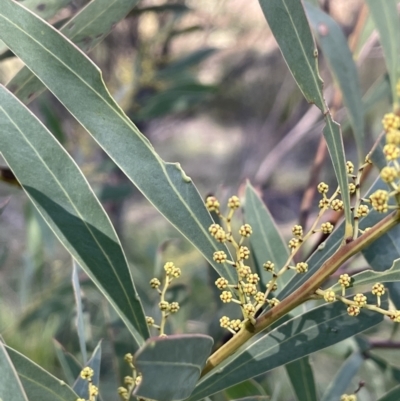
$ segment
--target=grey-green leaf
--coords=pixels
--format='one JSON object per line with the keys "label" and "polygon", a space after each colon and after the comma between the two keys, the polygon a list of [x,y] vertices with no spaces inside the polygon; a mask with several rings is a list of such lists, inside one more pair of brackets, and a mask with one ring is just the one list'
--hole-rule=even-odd
{"label": "grey-green leaf", "polygon": [[344,204],[346,224],[345,229],[345,236],[352,236],[352,219],[350,207],[350,198],[348,187],[345,156],[340,128],[338,124],[333,120],[326,106],[322,91],[322,81],[319,75],[317,64],[317,51],[305,13],[304,9],[300,0],[259,0],[263,11],[272,32],[279,46],[285,60],[295,80],[308,102],[315,104],[324,115],[326,125],[323,132],[327,145],[341,192]]}
{"label": "grey-green leaf", "polygon": [[363,162],[365,156],[364,123],[363,108],[361,98],[361,90],[357,70],[345,36],[339,25],[327,14],[317,7],[305,2],[305,8],[314,33],[320,45],[326,60],[333,75],[338,84],[343,95],[343,101],[346,108],[357,146],[359,157],[359,162]]}
{"label": "grey-green leaf", "polygon": [[250,380],[245,381],[229,388],[224,392],[226,396],[229,400],[241,399],[251,397],[261,397],[266,396],[266,393],[262,386],[258,382],[253,379],[248,379]]}
{"label": "grey-green leaf", "polygon": [[307,356],[294,361],[289,363],[285,365],[286,370],[288,374],[290,381],[294,391],[294,394],[298,401],[304,401],[302,400],[313,401],[318,401],[314,375],[308,356]]}
{"label": "grey-green leaf", "polygon": [[[92,378],[92,382],[95,386],[99,387],[100,374],[101,358],[102,352],[101,341],[100,341],[93,352],[91,357],[85,366],[92,368],[94,373]],[[73,386],[73,390],[82,398],[89,399],[88,388],[88,381],[78,376]]]}
{"label": "grey-green leaf", "polygon": [[99,69],[81,52],[50,26],[27,11],[11,0],[5,0],[0,10],[0,39],[4,40],[7,44],[44,83],[96,140],[105,151],[160,212],[198,248],[220,274],[234,281],[232,269],[216,263],[211,256],[217,249],[229,252],[225,246],[217,244],[207,232],[212,220],[196,188],[179,164],[165,163],[155,151],[149,142],[123,112],[111,97],[104,84]]}
{"label": "grey-green leaf", "polygon": [[28,399],[23,388],[15,368],[8,354],[2,341],[0,339],[0,373],[1,371],[0,380],[0,400],[27,401]]}
{"label": "grey-green leaf", "polygon": [[[325,304],[288,321],[261,337],[242,346],[239,350],[202,378],[189,400],[196,401],[233,385],[310,354],[343,340],[367,329],[383,321],[383,315],[378,313],[366,310],[355,318],[348,315],[345,305],[339,302],[331,304]],[[383,302],[387,307],[387,296]],[[373,297],[369,294],[368,298],[372,302]]]}
{"label": "grey-green leaf", "polygon": [[[271,273],[268,273],[262,269],[262,265],[267,261],[272,261],[278,269],[285,265],[289,256],[289,249],[282,238],[273,218],[263,202],[249,182],[247,181],[245,197],[245,221],[250,224],[253,230],[253,234],[250,238],[250,242],[252,251],[258,266],[261,266],[260,272],[262,284],[267,284],[271,277]],[[278,287],[283,288],[293,274],[291,271],[282,276],[278,282]]]}
{"label": "grey-green leaf", "polygon": [[161,401],[183,400],[190,396],[200,376],[203,367],[207,359],[210,354],[213,341],[211,337],[203,335],[172,335],[167,337],[158,337],[147,340],[143,348],[138,351],[134,358],[134,365],[142,375],[142,380],[139,387],[134,392],[135,396]]}
{"label": "grey-green leaf", "polygon": [[364,361],[364,359],[360,353],[356,352],[347,359],[341,367],[336,375],[332,381],[327,388],[321,400],[322,401],[335,401],[340,400],[340,396],[345,393],[353,378],[357,373]]}
{"label": "grey-green leaf", "polygon": [[393,101],[395,105],[399,106],[399,95],[396,86],[400,78],[400,21],[398,15],[397,5],[398,1],[396,0],[366,0],[374,23],[379,33],[381,45],[383,50],[385,60],[390,79],[392,91]]}
{"label": "grey-green leaf", "polygon": [[[64,382],[58,379],[26,357],[13,349],[6,346],[6,349],[22,383],[24,389],[28,399],[34,401],[38,400],[43,401],[76,401],[78,397],[76,393]],[[11,400],[15,401],[13,397],[6,399],[5,397],[4,401]]]}
{"label": "grey-green leaf", "polygon": [[0,87],[0,152],[16,176],[31,200],[50,227],[67,250],[77,261],[114,307],[127,325],[139,346],[149,336],[142,306],[133,283],[129,268],[119,240],[109,219],[83,175],[73,160],[38,119],[4,87]]}
{"label": "grey-green leaf", "polygon": [[[59,31],[80,48],[87,52],[91,50],[107,36],[115,24],[125,17],[133,7],[137,5],[140,0],[92,0],[77,14],[66,23]],[[25,66],[12,79],[7,86],[17,97],[25,103],[29,102],[46,90],[46,88],[40,80]]]}
{"label": "grey-green leaf", "polygon": [[57,340],[53,340],[54,345],[56,353],[58,359],[66,379],[69,385],[72,387],[82,368],[81,364],[77,360],[74,356],[66,351],[63,347]]}
{"label": "grey-green leaf", "polygon": [[400,398],[400,385],[398,386],[397,386],[380,398],[379,399],[378,401],[398,401]]}

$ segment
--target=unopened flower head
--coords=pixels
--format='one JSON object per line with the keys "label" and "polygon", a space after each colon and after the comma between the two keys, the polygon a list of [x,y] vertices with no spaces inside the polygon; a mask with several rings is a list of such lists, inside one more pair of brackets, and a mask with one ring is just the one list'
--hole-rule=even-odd
{"label": "unopened flower head", "polygon": [[241,320],[237,319],[235,320],[231,320],[230,323],[230,328],[236,331],[239,331],[242,326],[242,324]]}
{"label": "unopened flower head", "polygon": [[216,285],[218,289],[225,289],[228,285],[228,280],[222,277],[218,278],[215,282],[215,286]]}
{"label": "unopened flower head", "polygon": [[326,194],[328,192],[329,188],[328,184],[327,184],[323,182],[322,182],[318,184],[317,188],[318,192],[322,194]]}
{"label": "unopened flower head", "polygon": [[233,296],[231,292],[229,291],[223,291],[220,296],[220,300],[221,299],[223,303],[228,303],[232,301]]}
{"label": "unopened flower head", "polygon": [[328,209],[330,207],[330,203],[329,199],[325,198],[324,198],[320,200],[318,206],[321,209]]}
{"label": "unopened flower head", "polygon": [[240,266],[237,270],[237,272],[240,278],[244,278],[251,274],[251,268],[248,266]]}
{"label": "unopened flower head", "polygon": [[326,222],[321,224],[321,232],[324,234],[329,234],[333,231],[334,227],[330,222]]}
{"label": "unopened flower head", "polygon": [[170,275],[175,268],[175,266],[173,262],[166,262],[164,266],[164,269],[167,274]]}
{"label": "unopened flower head", "polygon": [[349,315],[354,317],[359,315],[360,313],[360,307],[352,305],[351,305],[347,308],[347,312]]}
{"label": "unopened flower head", "polygon": [[387,161],[393,161],[399,158],[400,156],[400,149],[397,145],[390,143],[388,144],[386,144],[383,148],[383,152],[385,156]]}
{"label": "unopened flower head", "polygon": [[338,282],[342,287],[346,287],[344,288],[350,287],[351,283],[351,277],[347,274],[344,274],[340,275]]}
{"label": "unopened flower head", "polygon": [[333,201],[332,199],[331,206],[330,204],[331,209],[337,212],[345,210],[344,209],[344,202],[342,200],[338,199],[334,199]]}
{"label": "unopened flower head", "polygon": [[380,173],[380,176],[383,181],[387,183],[391,183],[397,179],[398,177],[398,173],[395,167],[389,166],[387,166],[383,168]]}
{"label": "unopened flower head", "polygon": [[326,290],[324,294],[324,299],[325,301],[330,303],[335,301],[336,300],[336,296],[334,291],[330,290]]}
{"label": "unopened flower head", "polygon": [[180,306],[178,302],[172,302],[170,305],[170,311],[171,313],[175,313],[179,311],[180,307]]}
{"label": "unopened flower head", "polygon": [[246,303],[243,307],[244,310],[247,315],[248,316],[252,316],[250,317],[254,316],[255,312],[255,308],[253,304],[249,303],[247,305]]}
{"label": "unopened flower head", "polygon": [[250,251],[248,247],[244,246],[240,246],[239,251],[239,257],[241,260],[248,259],[250,255]]}
{"label": "unopened flower head", "polygon": [[160,282],[157,278],[152,278],[150,281],[150,286],[153,288],[157,288],[159,287],[161,283]]}
{"label": "unopened flower head", "polygon": [[348,184],[349,192],[350,194],[354,194],[356,191],[356,185],[354,183],[350,183]]}
{"label": "unopened flower head", "polygon": [[263,304],[265,301],[265,295],[264,293],[259,291],[260,292],[257,292],[254,296],[255,301],[259,304]]}
{"label": "unopened flower head", "polygon": [[89,395],[92,397],[96,396],[97,394],[98,396],[98,387],[91,383],[89,385]]}
{"label": "unopened flower head", "polygon": [[154,320],[155,319],[149,316],[146,316],[146,322],[148,326],[153,326],[155,322]]}
{"label": "unopened flower head", "polygon": [[354,302],[358,305],[356,306],[362,307],[366,305],[367,303],[367,298],[364,294],[360,293],[357,293],[353,298]]}
{"label": "unopened flower head", "polygon": [[346,169],[348,174],[353,174],[354,170],[354,165],[351,161],[347,161],[346,164]]}
{"label": "unopened flower head", "polygon": [[160,310],[166,312],[164,311],[169,311],[170,307],[170,306],[169,302],[165,301],[161,301],[160,300],[159,305]]}
{"label": "unopened flower head", "polygon": [[357,401],[357,396],[354,394],[349,395],[345,394],[343,394],[340,399],[340,401]]}
{"label": "unopened flower head", "polygon": [[219,211],[220,204],[216,197],[212,196],[208,196],[206,200],[206,208],[210,211]]}
{"label": "unopened flower head", "polygon": [[294,236],[298,238],[302,238],[303,234],[303,229],[301,225],[296,225],[292,227],[292,232]]}
{"label": "unopened flower head", "polygon": [[357,209],[356,216],[359,218],[367,216],[369,212],[369,208],[368,205],[360,205]]}
{"label": "unopened flower head", "polygon": [[124,379],[124,384],[128,386],[130,386],[134,384],[134,381],[133,377],[129,376],[125,376]]}
{"label": "unopened flower head", "polygon": [[273,299],[269,299],[268,302],[268,303],[270,307],[274,307],[276,306],[281,302],[276,298],[271,298]]}
{"label": "unopened flower head", "polygon": [[268,290],[272,291],[276,291],[278,289],[278,285],[277,285],[276,281],[270,280],[267,284],[266,286]]}
{"label": "unopened flower head", "polygon": [[398,323],[400,323],[400,311],[396,310],[397,311],[392,311],[392,314],[390,315],[390,319],[395,322]]}
{"label": "unopened flower head", "polygon": [[300,262],[296,264],[296,272],[300,274],[303,273],[304,273],[308,271],[308,264],[305,262]]}
{"label": "unopened flower head", "polygon": [[132,363],[133,361],[133,357],[131,353],[127,353],[126,355],[125,353],[124,360],[128,363]]}
{"label": "unopened flower head", "polygon": [[249,283],[245,283],[242,288],[243,288],[243,292],[248,295],[255,295],[257,293],[257,289],[256,285]]}
{"label": "unopened flower head", "polygon": [[289,241],[288,246],[291,250],[295,250],[300,244],[300,240],[297,238],[293,238]]}
{"label": "unopened flower head", "polygon": [[389,130],[386,135],[386,143],[389,144],[400,145],[400,130],[398,129],[389,129]]}
{"label": "unopened flower head", "polygon": [[216,236],[214,235],[221,229],[223,228],[218,224],[214,224],[216,223],[212,224],[211,224],[209,228],[209,231],[212,236]]}
{"label": "unopened flower head", "polygon": [[93,369],[89,367],[84,367],[86,368],[83,368],[80,374],[81,378],[90,381],[94,374],[94,373]]}
{"label": "unopened flower head", "polygon": [[376,190],[370,197],[371,204],[374,210],[383,213],[387,212],[388,208],[389,193],[387,191],[383,190]]}
{"label": "unopened flower head", "polygon": [[214,237],[217,241],[222,243],[226,241],[227,237],[226,232],[221,228],[215,233]]}
{"label": "unopened flower head", "polygon": [[382,120],[382,124],[384,129],[386,132],[390,130],[391,129],[399,129],[400,127],[400,117],[393,113],[387,113],[389,114],[385,114]]}
{"label": "unopened flower head", "polygon": [[381,296],[385,294],[385,288],[383,284],[381,283],[375,283],[372,288],[372,294],[379,296]]}
{"label": "unopened flower head", "polygon": [[214,261],[216,261],[218,263],[223,263],[227,260],[227,256],[225,252],[223,251],[216,251],[215,253],[214,251],[213,257]]}
{"label": "unopened flower head", "polygon": [[228,201],[228,208],[232,209],[233,210],[238,209],[240,206],[240,201],[238,197],[236,196],[232,196]]}
{"label": "unopened flower head", "polygon": [[275,266],[273,262],[269,261],[268,261],[263,264],[263,266],[264,270],[268,272],[274,272],[274,266]]}
{"label": "unopened flower head", "polygon": [[251,273],[246,276],[247,283],[248,282],[252,284],[257,284],[259,282],[260,278],[257,273]]}
{"label": "unopened flower head", "polygon": [[223,328],[228,328],[230,325],[230,318],[226,316],[222,316],[220,319],[220,326]]}
{"label": "unopened flower head", "polygon": [[252,228],[249,224],[245,224],[241,226],[239,230],[239,234],[243,237],[250,237],[252,233]]}

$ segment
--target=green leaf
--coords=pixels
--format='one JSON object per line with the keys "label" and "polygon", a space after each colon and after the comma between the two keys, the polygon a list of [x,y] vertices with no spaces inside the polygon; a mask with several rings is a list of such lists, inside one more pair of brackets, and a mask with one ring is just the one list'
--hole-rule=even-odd
{"label": "green leaf", "polygon": [[[132,8],[136,6],[139,0],[93,0],[65,24],[59,31],[80,48],[87,52],[91,50],[107,36],[115,24],[125,17]],[[29,102],[46,90],[46,88],[40,80],[25,66],[14,76],[7,86],[17,97],[25,103]]]}
{"label": "green leaf", "polygon": [[[89,361],[85,365],[85,367],[89,367],[93,369],[94,373],[92,379],[92,383],[98,387],[99,387],[100,374],[101,356],[102,354],[101,341],[100,341],[93,352],[91,357]],[[85,399],[89,399],[88,388],[88,381],[78,376],[78,377],[73,386],[73,390],[78,394],[78,396]]]}
{"label": "green leaf", "polygon": [[361,90],[357,70],[345,36],[342,30],[336,21],[318,7],[316,7],[306,2],[305,7],[307,14],[314,33],[319,43],[333,75],[343,95],[343,101],[348,113],[349,120],[353,130],[358,151],[360,164],[364,161],[365,153],[364,123],[363,108],[361,97]]}
{"label": "green leaf", "polygon": [[9,356],[2,341],[0,339],[0,373],[1,371],[0,380],[0,400],[29,401],[25,393],[17,373]]}
{"label": "green leaf", "polygon": [[[381,272],[377,272],[373,270],[368,270],[351,276],[354,282],[353,281],[353,286],[366,285],[372,285],[378,282],[384,283],[391,282],[400,282],[400,259],[396,259],[393,263],[392,267],[389,269]],[[337,291],[341,288],[339,284],[336,284],[332,289],[333,291]]]}
{"label": "green leaf", "polygon": [[[221,363],[218,367],[210,372],[201,379],[189,400],[194,401],[198,400],[241,382],[325,348],[365,330],[383,321],[383,315],[378,313],[366,310],[356,317],[349,316],[345,305],[339,302],[331,304],[325,304],[288,321],[261,337],[244,345],[234,354]],[[387,297],[385,297],[384,305],[387,307]],[[369,294],[368,298],[372,302],[373,297]]]}
{"label": "green leaf", "polygon": [[213,341],[211,337],[199,334],[197,335],[173,335],[166,337],[158,337],[147,340],[144,346],[135,354],[133,364],[142,375],[142,380],[140,386],[134,391],[134,395],[159,401],[163,401],[182,400],[187,398],[192,392],[200,376],[203,367],[207,359],[210,354]]}
{"label": "green leaf", "polygon": [[67,352],[64,348],[58,341],[54,339],[53,341],[56,352],[57,357],[59,361],[65,376],[69,385],[72,386],[79,374],[82,369],[82,367],[75,357],[71,354]]}
{"label": "green leaf", "polygon": [[143,338],[148,338],[148,330],[142,306],[133,283],[130,271],[120,243],[108,217],[75,162],[37,118],[4,87],[0,87],[0,151],[27,194],[47,223],[67,250],[75,258],[117,311],[128,327],[138,345],[143,344]]}
{"label": "green leaf", "polygon": [[[246,199],[244,208],[245,212],[245,221],[250,224],[253,230],[253,234],[250,238],[250,242],[252,251],[258,266],[261,266],[259,273],[263,284],[267,284],[271,278],[271,274],[262,269],[262,265],[267,261],[272,261],[278,269],[284,266],[289,256],[289,249],[282,238],[273,218],[263,202],[248,181],[246,187],[245,199]],[[278,284],[281,289],[284,286],[293,275],[291,271],[286,273],[279,279]]]}
{"label": "green leaf", "polygon": [[397,8],[398,0],[366,0],[373,20],[379,34],[387,68],[390,78],[393,100],[396,109],[399,104],[399,96],[396,90],[396,85],[400,78],[400,43],[399,39],[400,35],[400,23]]}
{"label": "green leaf", "polygon": [[259,0],[262,9],[272,32],[278,44],[284,58],[297,84],[308,102],[316,105],[324,115],[326,125],[323,132],[327,145],[344,202],[346,226],[345,237],[352,236],[352,220],[346,168],[346,163],[340,126],[333,120],[326,106],[322,91],[323,82],[318,74],[317,59],[318,54],[302,4],[300,0]]}
{"label": "green leaf", "polygon": [[357,373],[364,361],[364,359],[360,353],[356,352],[347,359],[338,372],[332,381],[327,388],[321,400],[322,401],[335,401],[339,400],[341,395],[345,393],[353,378]]}
{"label": "green leaf", "polygon": [[[26,394],[29,400],[36,401],[36,400],[45,401],[76,401],[78,397],[76,393],[64,382],[58,379],[26,357],[13,349],[6,346],[6,349],[23,385]],[[3,401],[11,400],[15,401],[13,397],[6,399]]]}
{"label": "green leaf", "polygon": [[400,398],[400,385],[398,386],[397,386],[387,393],[384,396],[380,397],[378,401],[398,401]]}
{"label": "green leaf", "polygon": [[250,397],[266,396],[266,393],[262,386],[256,381],[251,379],[244,382],[240,383],[225,390],[225,394],[228,399],[232,400],[245,398]]}
{"label": "green leaf", "polygon": [[104,85],[99,69],[81,52],[67,41],[50,26],[27,11],[11,0],[5,0],[0,10],[0,36],[8,45],[44,83],[94,138],[111,158],[142,192],[157,209],[187,238],[195,245],[220,274],[233,281],[234,275],[231,269],[215,262],[212,258],[213,253],[218,250],[229,252],[225,246],[217,244],[208,233],[208,227],[212,224],[212,220],[196,188],[178,163],[165,163],[155,151],[149,142],[126,116],[112,98]]}
{"label": "green leaf", "polygon": [[304,357],[302,358],[287,364],[285,366],[287,372],[296,397],[298,401],[304,401],[302,400],[313,401],[318,401],[313,371],[311,365],[309,361],[309,357]]}

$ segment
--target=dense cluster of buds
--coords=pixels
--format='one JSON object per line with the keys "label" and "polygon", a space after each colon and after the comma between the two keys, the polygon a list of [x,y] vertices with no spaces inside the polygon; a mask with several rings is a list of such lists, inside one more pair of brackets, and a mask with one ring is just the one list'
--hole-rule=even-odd
{"label": "dense cluster of buds", "polygon": [[80,375],[81,379],[86,380],[88,383],[88,396],[89,396],[88,400],[87,400],[83,398],[79,398],[75,401],[95,401],[96,397],[97,396],[99,391],[97,386],[93,384],[92,379],[94,375],[94,370],[90,367],[84,367],[80,373]]}

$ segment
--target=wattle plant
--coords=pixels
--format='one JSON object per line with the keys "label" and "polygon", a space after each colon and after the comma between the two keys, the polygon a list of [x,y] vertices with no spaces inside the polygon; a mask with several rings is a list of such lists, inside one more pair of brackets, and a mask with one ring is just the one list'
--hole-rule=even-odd
{"label": "wattle plant", "polygon": [[[320,111],[324,122],[323,135],[337,181],[337,188],[331,188],[324,182],[316,183],[312,190],[319,195],[317,216],[309,228],[306,222],[292,226],[292,239],[284,241],[272,217],[255,189],[247,182],[243,196],[232,195],[225,203],[220,196],[202,197],[179,163],[164,162],[151,144],[111,96],[103,81],[101,71],[85,54],[105,38],[112,28],[136,6],[137,0],[93,0],[58,29],[44,21],[50,14],[37,15],[26,7],[34,7],[27,1],[2,0],[0,8],[0,39],[25,65],[7,85],[0,87],[0,152],[18,183],[60,242],[102,293],[129,332],[132,349],[122,362],[129,372],[122,382],[115,383],[115,399],[145,399],[161,401],[244,398],[248,395],[266,399],[266,393],[254,378],[284,365],[297,400],[371,400],[363,384],[351,387],[350,383],[366,357],[370,358],[384,370],[391,370],[395,382],[400,383],[399,369],[370,354],[371,342],[358,334],[381,323],[393,326],[400,322],[400,228],[400,24],[395,0],[368,0],[363,7],[368,10],[379,36],[387,67],[393,108],[382,117],[382,131],[372,149],[365,149],[365,106],[362,101],[356,66],[346,38],[336,22],[316,5],[298,0],[260,0],[261,8],[289,69],[306,100]],[[136,289],[122,245],[107,214],[77,164],[55,137],[26,106],[46,90],[50,91],[160,213],[193,244],[216,273],[215,285],[223,310],[217,319],[227,335],[215,343],[210,335],[171,333],[168,325],[183,309],[170,284],[186,273],[169,260],[164,266],[163,274],[152,278],[146,291],[160,293],[155,308],[146,311]],[[94,401],[100,399],[102,383],[100,379],[101,343],[94,351],[73,384],[69,385],[4,343],[0,342],[0,400],[26,400]],[[315,37],[335,79],[335,93],[342,98],[357,147],[357,160],[346,161],[340,125],[334,119],[339,106],[328,107],[318,69],[318,53]],[[346,339],[352,339],[352,353],[320,398],[309,355]],[[347,262],[361,253],[370,267],[353,275]],[[44,0],[34,6],[40,11],[60,10],[69,2]],[[400,400],[399,383],[379,398],[383,401]],[[366,187],[366,178],[374,166],[380,173],[371,188]],[[234,303],[238,310],[224,308]]]}

